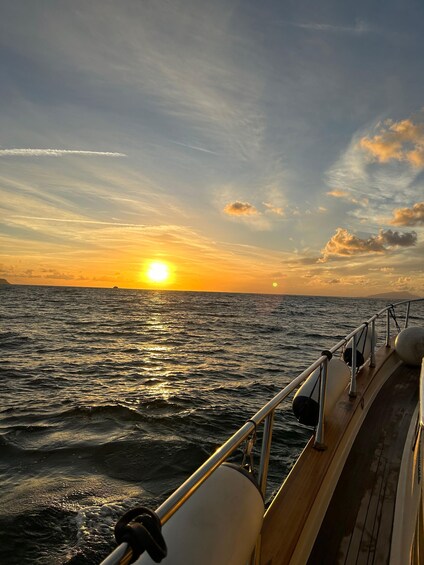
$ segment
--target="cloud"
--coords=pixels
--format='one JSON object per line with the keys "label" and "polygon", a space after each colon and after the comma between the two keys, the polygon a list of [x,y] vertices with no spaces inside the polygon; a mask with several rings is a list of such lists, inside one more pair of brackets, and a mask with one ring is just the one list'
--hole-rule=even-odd
{"label": "cloud", "polygon": [[349,196],[349,192],[345,190],[335,189],[329,191],[326,193],[329,197],[330,196],[337,198],[346,198]]}
{"label": "cloud", "polygon": [[415,231],[404,233],[394,231],[390,230],[380,230],[379,235],[375,238],[381,241],[383,245],[386,245],[390,247],[410,247],[415,245],[417,241],[417,235]]}
{"label": "cloud", "polygon": [[313,31],[317,31],[337,33],[358,34],[371,33],[372,29],[367,23],[361,20],[357,20],[354,25],[350,26],[345,26],[330,24],[313,22],[307,23],[296,23],[292,24],[293,26]]}
{"label": "cloud", "polygon": [[235,202],[227,204],[224,209],[224,212],[229,215],[238,216],[247,216],[258,215],[259,213],[255,207],[249,203],[245,202],[235,201]]}
{"label": "cloud", "polygon": [[264,201],[263,205],[265,206],[266,210],[266,212],[270,213],[283,217],[285,216],[285,212],[283,208],[281,207],[275,206],[269,203],[265,203]]}
{"label": "cloud", "polygon": [[395,247],[410,247],[415,245],[417,240],[417,236],[416,232],[402,233],[390,230],[380,230],[379,234],[371,236],[368,238],[361,238],[348,232],[348,230],[338,227],[336,232],[326,244],[322,251],[322,256],[318,262],[324,262],[334,256],[345,257],[373,253],[384,253],[388,248]]}
{"label": "cloud", "polygon": [[193,150],[202,152],[219,156],[220,154],[216,152],[206,148],[198,146],[188,144],[171,140],[169,140],[170,143],[187,148]]}
{"label": "cloud", "polygon": [[349,191],[340,189],[332,189],[325,194],[327,195],[336,198],[342,199],[361,206],[367,206],[369,202],[368,198],[363,198],[359,199],[351,195]]}
{"label": "cloud", "polygon": [[372,137],[362,137],[359,143],[361,148],[368,152],[372,158],[378,162],[385,163],[393,160],[407,162],[415,167],[420,168],[424,166],[424,123],[414,123],[411,119],[406,119],[398,122],[386,121],[380,126],[377,134]]}
{"label": "cloud", "polygon": [[68,218],[42,217],[34,216],[14,215],[10,217],[12,218],[30,220],[46,222],[59,222],[66,223],[89,224],[105,226],[112,226],[134,228],[145,228],[146,226],[142,224],[125,223],[91,220],[83,218],[74,219]]}
{"label": "cloud", "polygon": [[11,157],[15,156],[20,157],[24,156],[33,157],[60,157],[69,155],[88,156],[119,157],[126,157],[127,155],[122,153],[78,150],[52,149],[19,148],[14,148],[10,149],[0,149],[0,157]]}
{"label": "cloud", "polygon": [[412,208],[403,208],[395,209],[393,213],[394,217],[392,221],[389,222],[393,225],[402,226],[415,226],[424,225],[424,202],[420,202],[413,205]]}
{"label": "cloud", "polygon": [[391,282],[391,286],[392,286],[398,290],[413,290],[412,284],[411,286],[412,281],[411,277],[403,276],[404,277],[400,277],[396,280]]}

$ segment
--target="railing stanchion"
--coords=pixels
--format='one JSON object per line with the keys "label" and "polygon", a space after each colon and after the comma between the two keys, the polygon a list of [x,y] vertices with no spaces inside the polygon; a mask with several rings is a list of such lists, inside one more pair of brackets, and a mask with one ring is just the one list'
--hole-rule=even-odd
{"label": "railing stanchion", "polygon": [[386,347],[390,347],[390,308],[388,308],[386,314],[386,341],[385,343]]}
{"label": "railing stanchion", "polygon": [[318,450],[325,450],[326,448],[324,441],[324,420],[325,398],[329,358],[327,356],[323,361],[320,369],[321,373],[320,378],[320,390],[319,415],[317,427],[314,444],[314,448]]}
{"label": "railing stanchion", "polygon": [[375,329],[375,318],[372,319],[371,332],[371,352],[370,363],[370,367],[376,367],[375,358],[376,336]]}
{"label": "railing stanchion", "polygon": [[349,393],[349,397],[356,398],[357,394],[356,378],[357,366],[357,334],[355,333],[352,339],[352,347],[351,370],[351,380]]}
{"label": "railing stanchion", "polygon": [[264,427],[261,451],[261,457],[260,462],[259,475],[258,480],[260,489],[264,497],[266,493],[267,480],[269,461],[272,438],[274,415],[276,410],[272,410],[265,420]]}

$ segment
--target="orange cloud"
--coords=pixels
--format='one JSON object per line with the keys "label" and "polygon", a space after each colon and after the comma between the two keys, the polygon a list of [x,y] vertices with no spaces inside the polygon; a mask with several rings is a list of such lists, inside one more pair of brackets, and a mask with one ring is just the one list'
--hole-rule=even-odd
{"label": "orange cloud", "polygon": [[324,262],[333,256],[339,256],[343,257],[373,253],[384,253],[388,248],[395,247],[407,247],[414,246],[417,240],[417,236],[416,232],[402,233],[390,230],[380,230],[378,235],[367,238],[361,238],[348,232],[348,230],[338,227],[336,232],[326,244],[322,251],[322,256],[318,262]]}
{"label": "orange cloud", "polygon": [[413,226],[424,225],[424,202],[420,202],[413,205],[412,208],[405,208],[395,209],[393,213],[395,218],[390,222],[392,225],[405,226]]}
{"label": "orange cloud", "polygon": [[414,287],[411,286],[412,281],[411,277],[402,276],[404,277],[400,277],[395,281],[391,281],[391,286],[395,287],[398,290],[410,290]]}
{"label": "orange cloud", "polygon": [[335,198],[340,198],[361,206],[367,206],[369,202],[367,198],[363,198],[362,200],[359,200],[350,194],[348,191],[340,189],[334,189],[332,190],[327,192],[326,194],[327,196],[331,196]]}
{"label": "orange cloud", "polygon": [[246,216],[257,215],[258,213],[257,209],[252,205],[250,203],[246,202],[235,201],[235,202],[227,204],[224,209],[224,212],[229,215],[240,216]]}
{"label": "orange cloud", "polygon": [[350,195],[349,194],[347,191],[338,189],[334,189],[326,193],[328,196],[332,196],[336,198],[346,198]]}
{"label": "orange cloud", "polygon": [[372,137],[363,137],[360,141],[360,147],[369,153],[376,161],[384,163],[391,160],[406,161],[415,167],[419,168],[424,166],[424,123],[415,124],[409,119],[396,122],[387,121],[380,129],[379,133]]}

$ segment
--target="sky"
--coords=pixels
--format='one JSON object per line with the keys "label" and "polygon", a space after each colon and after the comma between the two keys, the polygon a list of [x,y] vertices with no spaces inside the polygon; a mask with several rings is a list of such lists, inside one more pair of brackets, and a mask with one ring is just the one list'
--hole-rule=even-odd
{"label": "sky", "polygon": [[[15,284],[57,285],[348,296],[365,296],[384,292],[405,291],[424,296],[424,3],[418,0],[382,1],[155,0],[0,0],[0,276]],[[152,261],[166,274],[152,278]]]}

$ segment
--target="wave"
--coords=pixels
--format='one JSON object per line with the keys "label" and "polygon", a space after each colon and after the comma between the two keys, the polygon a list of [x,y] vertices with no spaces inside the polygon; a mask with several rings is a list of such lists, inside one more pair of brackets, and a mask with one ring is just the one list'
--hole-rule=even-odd
{"label": "wave", "polygon": [[0,349],[11,349],[13,350],[24,345],[30,344],[33,340],[29,336],[19,333],[11,331],[0,332]]}
{"label": "wave", "polygon": [[137,410],[120,404],[114,405],[96,405],[90,406],[78,405],[60,412],[51,414],[50,417],[51,418],[88,419],[100,418],[101,419],[110,417],[119,420],[138,421],[143,419],[143,416]]}

